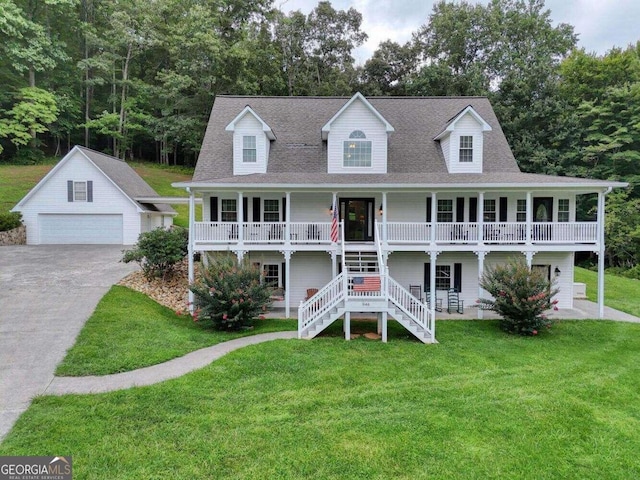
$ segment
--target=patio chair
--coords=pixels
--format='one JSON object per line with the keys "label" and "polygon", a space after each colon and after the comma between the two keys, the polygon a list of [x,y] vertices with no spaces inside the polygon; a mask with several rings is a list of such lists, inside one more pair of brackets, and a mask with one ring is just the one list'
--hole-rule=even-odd
{"label": "patio chair", "polygon": [[306,294],[305,301],[309,300],[312,297],[319,291],[317,288],[310,288],[306,290]]}
{"label": "patio chair", "polygon": [[455,310],[457,313],[462,314],[464,310],[463,300],[459,299],[459,294],[456,289],[449,289],[448,292],[448,298],[447,296],[448,302],[447,313],[451,313]]}
{"label": "patio chair", "polygon": [[423,300],[422,293],[423,293],[421,285],[410,285],[409,288],[410,293],[415,297],[421,302],[423,302]]}

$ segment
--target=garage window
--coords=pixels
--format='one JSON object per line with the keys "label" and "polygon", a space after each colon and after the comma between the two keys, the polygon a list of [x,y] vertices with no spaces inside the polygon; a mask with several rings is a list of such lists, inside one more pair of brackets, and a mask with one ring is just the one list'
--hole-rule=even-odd
{"label": "garage window", "polygon": [[68,202],[93,202],[93,181],[76,181],[68,180],[67,183],[67,190]]}

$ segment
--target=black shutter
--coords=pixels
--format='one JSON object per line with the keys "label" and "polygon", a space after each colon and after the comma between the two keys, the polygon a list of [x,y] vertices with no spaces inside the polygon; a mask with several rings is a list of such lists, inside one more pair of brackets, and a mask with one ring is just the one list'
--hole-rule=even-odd
{"label": "black shutter", "polygon": [[286,214],[286,197],[283,197],[282,200],[282,221],[285,222],[287,221]]}
{"label": "black shutter", "polygon": [[93,202],[93,182],[91,181],[87,181],[87,201],[89,202]]}
{"label": "black shutter", "polygon": [[261,220],[261,201],[260,197],[254,197],[253,200],[253,222],[260,222]]}
{"label": "black shutter", "polygon": [[499,221],[502,222],[506,222],[507,220],[507,201],[508,201],[507,197],[500,197],[499,200]]}
{"label": "black shutter", "polygon": [[478,197],[473,197],[469,198],[469,222],[477,222],[478,201]]}
{"label": "black shutter", "polygon": [[453,284],[453,288],[458,292],[461,292],[462,276],[462,264],[460,263],[455,263],[454,266]]}
{"label": "black shutter", "polygon": [[456,200],[456,222],[463,222],[464,220],[464,210],[465,198],[463,197],[458,197]]}
{"label": "black shutter", "polygon": [[68,198],[68,202],[72,202],[74,201],[73,182],[74,181],[68,181],[67,184],[67,190]]}
{"label": "black shutter", "polygon": [[282,284],[282,288],[285,289],[286,287],[286,274],[285,263],[282,263],[281,266],[282,271],[281,274]]}
{"label": "black shutter", "polygon": [[431,222],[432,220],[432,197],[427,197],[426,200],[426,222]]}
{"label": "black shutter", "polygon": [[243,222],[248,222],[248,197],[243,197]]}
{"label": "black shutter", "polygon": [[425,292],[428,294],[430,291],[430,263],[425,263],[424,266],[424,278]]}
{"label": "black shutter", "polygon": [[213,222],[218,222],[218,197],[210,197],[210,221]]}

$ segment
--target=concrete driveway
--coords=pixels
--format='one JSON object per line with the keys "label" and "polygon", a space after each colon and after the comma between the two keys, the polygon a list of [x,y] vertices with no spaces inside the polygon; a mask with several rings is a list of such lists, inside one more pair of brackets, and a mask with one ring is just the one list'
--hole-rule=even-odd
{"label": "concrete driveway", "polygon": [[119,262],[124,246],[103,246],[76,245],[72,246],[0,246],[0,440],[8,433],[17,419],[28,407],[33,397],[42,393],[52,380],[56,366],[64,357],[67,350],[73,345],[78,334],[99,301],[114,283],[138,268],[136,264],[124,264]]}

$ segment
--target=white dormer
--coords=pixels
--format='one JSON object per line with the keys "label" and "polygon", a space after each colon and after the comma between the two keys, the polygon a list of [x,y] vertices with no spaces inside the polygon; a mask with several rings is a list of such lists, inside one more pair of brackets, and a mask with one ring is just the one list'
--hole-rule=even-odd
{"label": "white dormer", "polygon": [[449,173],[483,173],[483,132],[492,130],[491,126],[469,105],[451,120],[443,132],[436,136],[434,140],[439,140]]}
{"label": "white dormer", "polygon": [[387,155],[388,135],[395,130],[384,118],[365,98],[362,94],[356,93],[322,128],[322,138],[327,141],[328,162],[327,173],[387,173]]}
{"label": "white dormer", "polygon": [[227,125],[225,129],[227,131],[233,132],[233,171],[234,175],[244,175],[256,173],[266,173],[269,155],[270,141],[276,138],[271,128],[247,105],[234,120]]}

